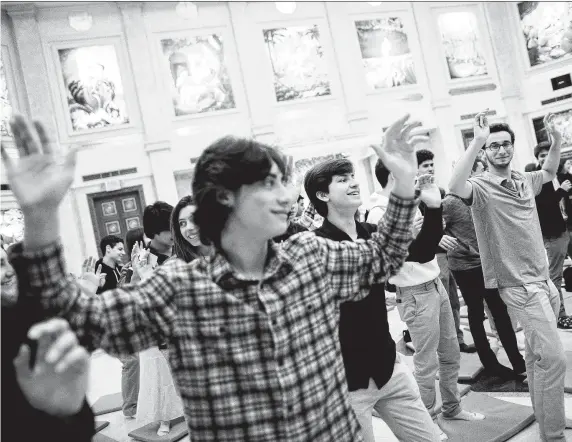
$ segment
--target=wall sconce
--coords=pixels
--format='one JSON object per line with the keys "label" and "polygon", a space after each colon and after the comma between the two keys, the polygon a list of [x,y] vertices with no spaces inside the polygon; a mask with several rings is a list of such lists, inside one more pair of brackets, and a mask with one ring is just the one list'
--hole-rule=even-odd
{"label": "wall sconce", "polygon": [[278,11],[284,14],[291,14],[295,11],[297,6],[295,2],[275,2],[275,6]]}
{"label": "wall sconce", "polygon": [[93,22],[93,18],[87,11],[82,13],[73,14],[68,17],[70,27],[77,31],[82,32],[88,31],[92,26]]}
{"label": "wall sconce", "polygon": [[198,8],[193,2],[183,1],[179,1],[176,7],[176,11],[178,15],[184,19],[189,20],[193,20],[198,18]]}

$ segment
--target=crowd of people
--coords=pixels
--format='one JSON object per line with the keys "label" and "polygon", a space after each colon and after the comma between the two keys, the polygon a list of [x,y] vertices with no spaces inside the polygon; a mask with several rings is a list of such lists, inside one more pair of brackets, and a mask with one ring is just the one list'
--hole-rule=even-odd
{"label": "crowd of people", "polygon": [[[562,298],[562,267],[568,250],[571,184],[566,163],[559,167],[561,137],[549,114],[544,121],[551,142],[534,148],[539,163],[523,174],[511,167],[516,136],[507,124],[489,124],[485,113],[477,114],[474,124],[474,139],[455,166],[448,193],[435,182],[433,153],[415,146],[429,140],[407,116],[395,121],[371,147],[379,157],[374,171],[381,188],[365,202],[350,159],[329,159],[312,167],[304,177],[305,201],[292,179],[292,166],[277,149],[252,139],[223,137],[206,148],[196,164],[191,194],[173,206],[160,200],[144,209],[143,228],[129,231],[124,239],[110,235],[100,240],[101,259],[87,258],[78,279],[67,273],[60,238],[58,208],[73,181],[76,153],[57,150],[39,122],[32,125],[19,115],[10,123],[18,149],[18,159],[2,154],[8,180],[25,217],[24,241],[2,252],[3,368],[3,398],[10,397],[15,406],[2,409],[3,420],[27,415],[57,440],[90,440],[94,430],[93,414],[85,398],[89,353],[100,348],[122,360],[123,415],[140,423],[159,422],[158,436],[168,435],[171,420],[184,415],[192,440],[374,441],[372,414],[381,417],[400,441],[443,441],[449,437],[433,420],[437,398],[435,379],[438,372],[443,419],[480,422],[488,416],[463,407],[457,385],[461,352],[476,352],[488,374],[521,382],[527,380],[542,441],[565,441],[564,384],[566,362],[557,329],[572,329]],[[407,327],[403,337],[415,351],[413,373],[404,362],[389,331],[386,294],[393,290],[400,318]],[[513,368],[501,364],[491,348],[484,326],[485,310]],[[474,345],[466,345],[460,323],[459,289],[466,304]],[[18,441],[40,434],[36,425],[18,429]],[[518,325],[524,329],[525,358],[521,355],[515,331]],[[12,441],[12,427],[3,425],[2,434]]]}

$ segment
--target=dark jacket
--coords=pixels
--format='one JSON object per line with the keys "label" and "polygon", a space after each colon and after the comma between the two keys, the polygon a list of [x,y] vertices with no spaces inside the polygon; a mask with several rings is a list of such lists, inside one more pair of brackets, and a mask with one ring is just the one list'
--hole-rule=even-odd
{"label": "dark jacket", "polygon": [[90,441],[95,432],[94,415],[86,401],[77,415],[64,418],[52,416],[35,409],[28,403],[21,390],[17,381],[13,360],[16,356],[21,345],[25,342],[27,333],[31,326],[49,318],[36,298],[21,296],[16,305],[9,307],[2,306],[1,336],[2,368],[2,386],[1,393],[2,401],[1,416],[2,422],[0,439],[7,442],[44,440],[48,439],[56,441],[68,442],[79,442]]}
{"label": "dark jacket", "polygon": [[104,285],[98,288],[96,293],[99,294],[104,292],[110,290],[117,288],[121,273],[122,266],[119,265],[113,268],[105,264],[102,258],[96,262],[95,267],[96,271],[101,264],[101,273],[106,273],[106,280]]}
{"label": "dark jacket", "polygon": [[[572,189],[566,195],[565,200],[564,198],[566,213],[568,217],[566,224],[571,231],[572,229]],[[568,174],[559,174],[558,177],[559,182],[562,183],[568,179],[572,184],[572,175]]]}
{"label": "dark jacket", "polygon": [[[419,207],[419,208],[421,212],[425,217],[425,212],[427,209],[427,207],[424,202],[420,202]],[[447,254],[446,250],[442,249],[441,247],[437,247],[436,253],[438,254],[442,253]],[[439,187],[440,192],[441,194],[441,198],[444,199],[445,198],[446,192],[443,188]]]}
{"label": "dark jacket", "polygon": [[[340,320],[339,335],[349,391],[367,388],[371,377],[379,388],[386,384],[392,376],[396,357],[395,343],[390,335],[385,301],[384,284],[377,284],[372,286],[367,297],[359,301],[343,303],[340,307]],[[347,234],[332,224],[326,219],[321,227],[313,231],[316,235],[336,241],[352,240]],[[377,225],[355,221],[359,239],[371,239],[371,234],[377,231]]]}
{"label": "dark jacket", "polygon": [[[555,190],[552,180],[542,186],[542,190],[536,197],[536,206],[542,233],[543,237],[548,238],[555,238],[561,236],[566,230],[566,222],[563,218],[559,203],[563,198],[567,198],[569,194],[561,188]],[[536,170],[540,170],[539,165]]]}

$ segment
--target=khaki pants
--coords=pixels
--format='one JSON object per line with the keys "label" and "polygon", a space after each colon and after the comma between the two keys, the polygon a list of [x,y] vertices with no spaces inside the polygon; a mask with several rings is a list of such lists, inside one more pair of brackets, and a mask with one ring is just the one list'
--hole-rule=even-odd
{"label": "khaki pants", "polygon": [[448,295],[440,280],[438,279],[411,287],[397,287],[396,295],[397,307],[401,318],[407,325],[415,350],[414,358],[415,378],[418,384],[422,400],[428,410],[432,412],[435,406],[436,398],[435,382],[437,371],[439,370],[439,385],[443,402],[443,415],[447,417],[455,416],[461,411],[460,400],[457,384],[460,365],[460,353],[451,306]]}
{"label": "khaki pants", "polygon": [[559,294],[552,280],[530,283],[521,286],[499,289],[500,295],[509,310],[517,319],[523,328],[525,336],[525,359],[530,393],[535,416],[539,424],[541,441],[565,441],[564,431],[565,427],[564,389],[565,382],[566,361],[562,344],[558,335],[556,319],[560,308]]}
{"label": "khaki pants", "polygon": [[383,387],[379,388],[371,378],[368,388],[350,392],[349,396],[351,405],[361,425],[364,442],[375,442],[372,421],[372,412],[374,408],[400,442],[435,442],[440,440],[439,435],[428,412],[421,399],[418,387],[410,370],[397,353],[393,374],[391,378]]}

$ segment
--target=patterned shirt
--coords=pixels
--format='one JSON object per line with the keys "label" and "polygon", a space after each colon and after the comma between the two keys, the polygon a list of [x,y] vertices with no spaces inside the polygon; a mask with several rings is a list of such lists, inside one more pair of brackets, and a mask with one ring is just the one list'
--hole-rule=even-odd
{"label": "patterned shirt", "polygon": [[308,232],[295,235],[280,245],[269,242],[269,256],[261,281],[241,279],[221,253],[187,264],[180,260],[174,260],[157,269],[150,278],[138,284],[115,289],[96,297],[84,295],[66,274],[61,245],[55,244],[37,252],[26,252],[20,247],[12,251],[11,259],[20,281],[26,281],[25,288],[40,297],[47,312],[65,317],[84,346],[92,350],[100,347],[116,356],[142,351],[166,339],[170,342],[170,364],[182,398],[193,441],[273,441],[354,442],[362,440],[359,424],[350,406],[338,335],[339,307],[342,302],[364,299],[373,284],[380,284],[399,270],[407,255],[417,200],[405,200],[392,195],[387,213],[370,239],[351,242],[332,241]]}

